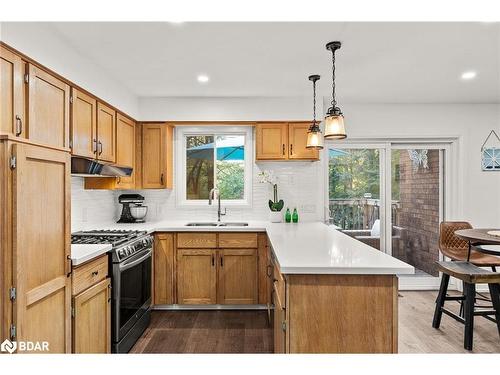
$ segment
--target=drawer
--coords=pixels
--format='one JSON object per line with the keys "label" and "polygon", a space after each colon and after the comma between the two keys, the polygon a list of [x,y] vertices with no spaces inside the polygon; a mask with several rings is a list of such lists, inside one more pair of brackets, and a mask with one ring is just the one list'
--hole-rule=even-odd
{"label": "drawer", "polygon": [[258,246],[257,233],[219,233],[219,248],[257,248]]}
{"label": "drawer", "polygon": [[216,233],[203,233],[192,232],[188,233],[177,233],[177,248],[193,248],[197,249],[204,248],[217,248],[217,237]]}
{"label": "drawer", "polygon": [[72,278],[72,283],[73,295],[76,295],[99,282],[105,279],[108,275],[108,259],[107,254],[96,259],[77,267],[73,269]]}

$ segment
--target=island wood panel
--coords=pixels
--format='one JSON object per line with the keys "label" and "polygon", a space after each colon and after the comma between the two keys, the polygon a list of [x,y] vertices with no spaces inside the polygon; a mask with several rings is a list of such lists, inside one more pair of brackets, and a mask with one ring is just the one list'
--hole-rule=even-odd
{"label": "island wood panel", "polygon": [[273,313],[273,325],[274,347],[274,354],[281,354],[286,353],[286,311],[284,301],[280,299],[278,294],[275,288],[273,288],[273,294],[272,292],[274,308]]}
{"label": "island wood panel", "polygon": [[25,128],[22,126],[25,118],[23,80],[23,63],[20,57],[0,45],[0,131],[24,137],[24,132]]}
{"label": "island wood panel", "polygon": [[261,304],[271,304],[271,297],[272,283],[271,285],[272,270],[271,259],[267,242],[267,233],[259,233],[257,238],[258,242],[258,286],[259,290],[258,303]]}
{"label": "island wood panel", "polygon": [[288,157],[288,123],[258,123],[256,126],[256,160],[286,160]]}
{"label": "island wood panel", "polygon": [[16,341],[48,341],[50,353],[62,353],[71,351],[71,298],[70,232],[70,153],[62,152],[25,144],[14,144],[12,149],[17,161],[17,165],[13,172],[13,284],[16,288],[18,297],[14,305],[13,322],[17,330]]}
{"label": "island wood panel", "polygon": [[97,155],[98,159],[112,163],[115,163],[116,159],[116,113],[114,109],[98,101],[97,106],[97,134],[98,148]]}
{"label": "island wood panel", "polygon": [[291,353],[397,353],[397,279],[395,275],[287,275],[287,351]]}
{"label": "island wood panel", "polygon": [[74,297],[73,339],[73,352],[77,354],[84,353],[88,354],[93,353],[105,354],[111,352],[111,279],[107,278]]}
{"label": "island wood panel", "polygon": [[257,233],[226,233],[222,232],[218,234],[219,238],[219,242],[218,243],[220,248],[257,248],[258,246]]}
{"label": "island wood panel", "polygon": [[319,159],[319,151],[314,149],[306,149],[307,141],[307,136],[308,130],[311,124],[310,122],[304,123],[300,122],[298,123],[289,123],[288,131],[289,135],[288,134],[289,145],[288,158],[292,160],[310,160]]}
{"label": "island wood panel", "polygon": [[31,64],[28,64],[29,78],[27,100],[28,111],[27,128],[27,137],[32,141],[61,148],[69,148],[70,113],[69,109],[70,99],[70,86],[63,81],[57,78],[43,70]]}
{"label": "island wood panel", "polygon": [[95,158],[97,153],[97,100],[94,98],[72,87],[71,121],[72,155],[90,158]]}
{"label": "island wood panel", "polygon": [[208,249],[177,249],[177,270],[178,274],[177,283],[177,295],[179,304],[217,304],[217,277],[216,250]]}
{"label": "island wood panel", "polygon": [[137,170],[135,161],[136,157],[135,140],[135,122],[124,116],[118,113],[116,120],[116,163],[120,166],[132,167],[133,171],[131,177],[118,177],[116,189],[135,189],[136,168]]}
{"label": "island wood panel", "polygon": [[154,248],[154,278],[153,282],[154,288],[154,295],[153,304],[161,305],[162,304],[174,304],[174,261],[175,257],[174,238],[174,233],[161,233],[155,235]]}
{"label": "island wood panel", "polygon": [[217,233],[187,232],[177,233],[177,248],[217,248]]}
{"label": "island wood panel", "polygon": [[218,285],[217,302],[220,304],[229,304],[233,305],[242,304],[256,304],[258,299],[257,256],[257,249],[222,249],[218,251]]}

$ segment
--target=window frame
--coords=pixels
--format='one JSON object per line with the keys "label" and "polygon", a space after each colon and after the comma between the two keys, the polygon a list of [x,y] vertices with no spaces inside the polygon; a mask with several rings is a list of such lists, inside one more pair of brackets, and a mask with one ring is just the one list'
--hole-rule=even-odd
{"label": "window frame", "polygon": [[175,174],[178,178],[178,182],[176,185],[176,204],[180,207],[211,207],[208,203],[208,199],[188,200],[186,196],[186,137],[200,135],[213,135],[215,140],[215,136],[226,135],[242,135],[245,137],[244,150],[245,181],[244,182],[244,198],[237,200],[226,200],[222,197],[221,202],[224,206],[237,207],[250,207],[252,203],[253,160],[253,127],[246,125],[219,125],[215,124],[210,126],[195,126],[185,125],[175,128],[174,136],[176,148],[175,156]]}

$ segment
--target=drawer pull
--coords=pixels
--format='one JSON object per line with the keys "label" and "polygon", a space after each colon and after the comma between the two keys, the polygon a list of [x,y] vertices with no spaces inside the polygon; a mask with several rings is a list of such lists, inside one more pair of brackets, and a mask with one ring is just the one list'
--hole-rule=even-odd
{"label": "drawer pull", "polygon": [[93,271],[92,274],[93,277],[97,276],[99,272],[100,271]]}

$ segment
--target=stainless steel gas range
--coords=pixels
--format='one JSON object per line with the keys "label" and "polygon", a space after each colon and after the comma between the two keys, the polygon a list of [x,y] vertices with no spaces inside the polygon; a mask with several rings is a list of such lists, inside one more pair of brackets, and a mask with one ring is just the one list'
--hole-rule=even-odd
{"label": "stainless steel gas range", "polygon": [[98,230],[94,231],[80,231],[72,234],[72,244],[100,244],[111,243],[113,247],[109,254],[110,260],[110,272],[112,279],[113,298],[112,303],[112,352],[117,353],[127,353],[148,326],[150,321],[151,295],[152,253],[153,237],[144,231],[108,230]]}

